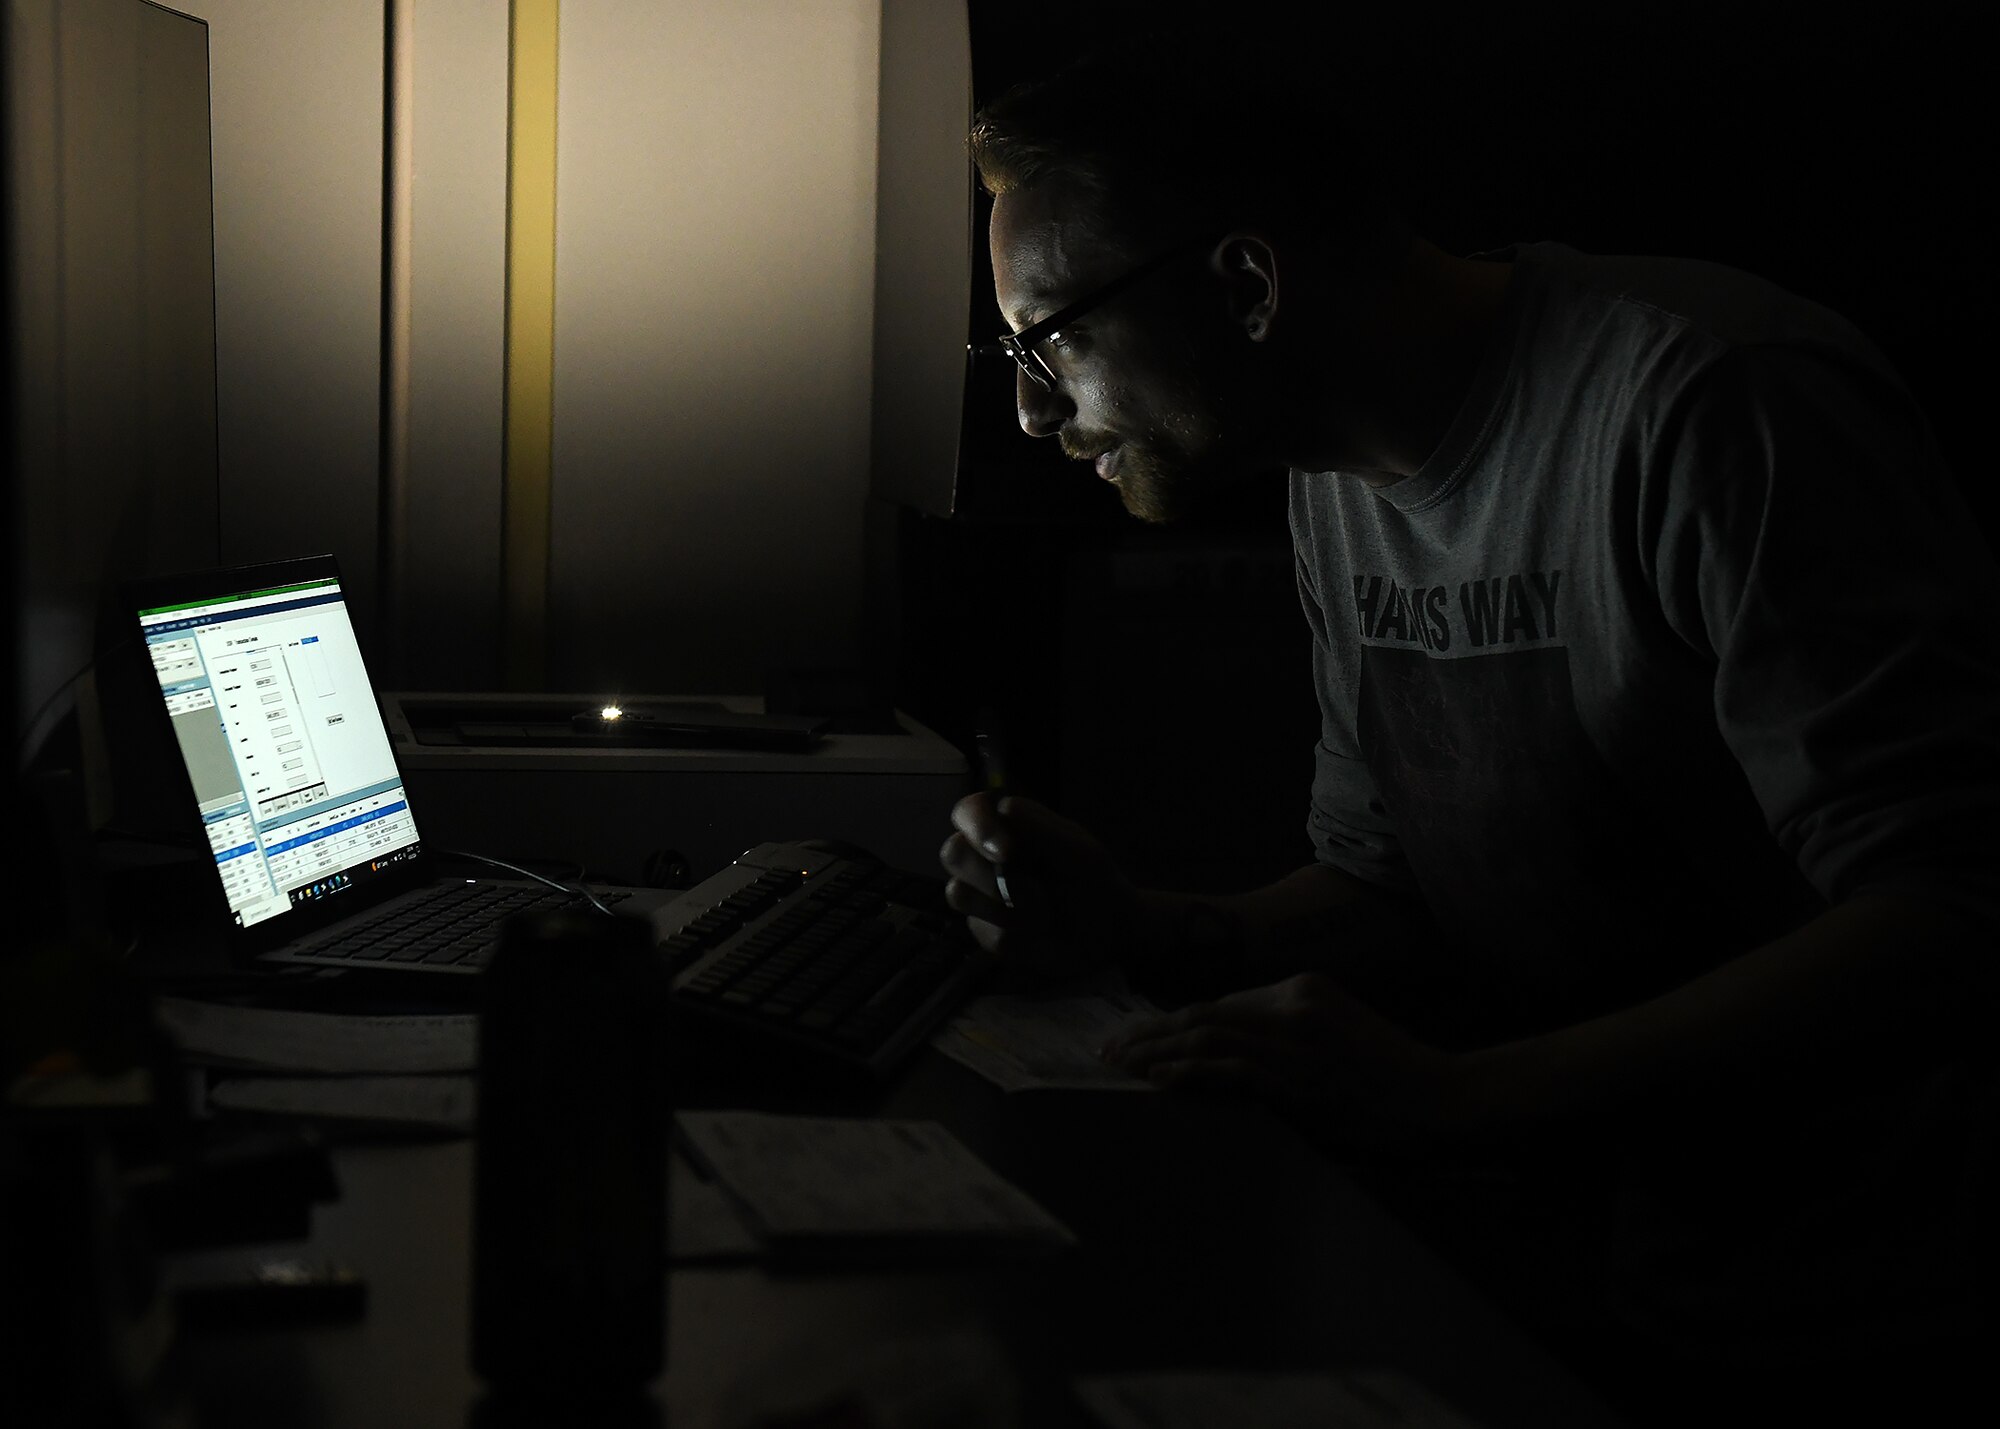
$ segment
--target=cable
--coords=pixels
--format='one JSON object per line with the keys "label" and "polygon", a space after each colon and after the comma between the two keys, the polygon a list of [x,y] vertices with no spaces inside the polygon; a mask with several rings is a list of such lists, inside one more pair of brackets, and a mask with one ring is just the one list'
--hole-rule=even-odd
{"label": "cable", "polygon": [[599,911],[608,916],[617,916],[611,908],[603,902],[584,883],[567,884],[508,862],[461,850],[441,849],[440,853],[450,856],[463,858],[510,871],[568,893],[585,898]]}
{"label": "cable", "polygon": [[15,760],[17,773],[25,770],[36,747],[37,736],[41,722],[64,696],[71,693],[82,680],[110,658],[120,656],[129,647],[137,643],[137,636],[129,632],[110,641],[81,666],[60,682],[27,719],[15,729]]}
{"label": "cable", "polygon": [[98,659],[94,657],[59,683],[54,690],[19,727],[16,739],[15,759],[17,771],[26,767],[31,750],[35,747],[37,731],[44,716],[87,675],[95,668]]}

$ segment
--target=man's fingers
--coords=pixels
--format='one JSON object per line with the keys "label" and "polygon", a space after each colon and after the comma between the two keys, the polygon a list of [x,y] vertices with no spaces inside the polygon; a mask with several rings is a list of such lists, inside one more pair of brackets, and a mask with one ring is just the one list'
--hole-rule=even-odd
{"label": "man's fingers", "polygon": [[1107,1046],[1107,1051],[1125,1048],[1203,1027],[1231,1027],[1246,1030],[1267,1030],[1285,1025],[1291,1015],[1271,1004],[1270,989],[1262,988],[1228,996],[1213,1002],[1191,1004],[1179,1010],[1135,1022]]}
{"label": "man's fingers", "polygon": [[1330,980],[1320,974],[1304,974],[1265,986],[1246,989],[1223,996],[1212,1005],[1214,1019],[1254,1026],[1275,1020],[1295,1021],[1319,1017],[1335,1005],[1343,1005],[1351,1000]]}
{"label": "man's fingers", "polygon": [[1220,1025],[1203,1025],[1158,1036],[1124,1040],[1112,1058],[1122,1066],[1143,1076],[1152,1066],[1186,1060],[1210,1060],[1224,1058],[1238,1058],[1269,1062],[1279,1053],[1279,1048],[1268,1039],[1258,1037],[1239,1029]]}
{"label": "man's fingers", "polygon": [[1112,1059],[1119,1066],[1165,1090],[1181,1092],[1211,1092],[1256,1095],[1276,1103],[1295,1101],[1314,1092],[1316,1079],[1305,1051],[1281,1035],[1212,1022],[1126,1044]]}
{"label": "man's fingers", "polygon": [[966,835],[961,832],[954,832],[941,847],[939,855],[941,865],[952,879],[968,883],[990,893],[993,888],[993,865],[976,851]]}
{"label": "man's fingers", "polygon": [[1108,1058],[1117,1058],[1130,1048],[1180,1033],[1208,1022],[1214,1004],[1202,1003],[1190,1005],[1177,1011],[1140,1019],[1122,1030],[1102,1048],[1102,1052]]}
{"label": "man's fingers", "polygon": [[1180,1092],[1247,1093],[1280,1102],[1298,1091],[1286,1079],[1262,1063],[1250,1058],[1219,1057],[1206,1059],[1185,1059],[1154,1064],[1145,1075],[1153,1084],[1165,1090]]}
{"label": "man's fingers", "polygon": [[1011,794],[1000,799],[995,807],[1000,829],[1001,856],[1030,867],[1095,867],[1104,861],[1102,845],[1088,830],[1033,799]]}
{"label": "man's fingers", "polygon": [[981,920],[997,926],[1007,926],[1015,915],[995,895],[971,879],[954,877],[946,883],[944,893],[945,903],[954,911],[975,920]]}
{"label": "man's fingers", "polygon": [[990,862],[1016,862],[1029,867],[1093,867],[1103,862],[1103,848],[1087,830],[1034,800],[1011,794],[996,800],[983,791],[961,798],[952,808],[951,823],[968,844]]}
{"label": "man's fingers", "polygon": [[952,825],[969,850],[975,850],[989,862],[1002,861],[1010,855],[1012,841],[1004,820],[989,795],[983,792],[966,796],[955,804],[951,812]]}
{"label": "man's fingers", "polygon": [[1005,927],[1023,927],[1035,924],[1035,909],[1032,902],[1025,903],[1022,894],[1028,887],[1027,881],[1011,878],[1004,895],[1000,887],[1001,871],[974,850],[964,834],[956,831],[940,849],[940,860],[950,877],[944,893],[947,906],[959,913]]}
{"label": "man's fingers", "polygon": [[1134,1025],[1117,1040],[1127,1045],[1137,1040],[1160,1037],[1202,1026],[1225,1026],[1263,1034],[1295,1035],[1302,1027],[1324,1028],[1338,1005],[1325,1000],[1329,994],[1323,979],[1292,979],[1277,984],[1234,992],[1211,1002],[1198,1003]]}

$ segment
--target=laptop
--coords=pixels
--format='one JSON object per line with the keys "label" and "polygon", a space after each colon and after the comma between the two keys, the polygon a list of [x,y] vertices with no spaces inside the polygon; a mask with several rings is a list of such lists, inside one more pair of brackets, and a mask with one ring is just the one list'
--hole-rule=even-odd
{"label": "laptop", "polygon": [[658,915],[682,896],[679,890],[573,885],[519,878],[449,876],[424,838],[359,644],[338,565],[331,555],[128,581],[123,591],[152,671],[158,705],[149,715],[169,726],[186,778],[167,780],[214,855],[208,902],[215,926],[237,959],[248,962],[474,973],[487,963],[506,918],[546,907],[582,905],[653,920],[656,941],[674,929]]}

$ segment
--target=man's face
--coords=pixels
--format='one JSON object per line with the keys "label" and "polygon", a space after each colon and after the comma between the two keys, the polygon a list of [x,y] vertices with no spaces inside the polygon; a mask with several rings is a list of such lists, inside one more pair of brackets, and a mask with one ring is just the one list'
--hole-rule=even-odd
{"label": "man's face", "polygon": [[[1032,436],[1056,435],[1066,456],[1094,462],[1098,475],[1115,483],[1129,512],[1154,523],[1182,517],[1247,461],[1242,447],[1256,435],[1239,355],[1233,354],[1221,291],[1205,269],[1206,249],[1197,249],[1126,289],[1042,341],[1038,350],[1058,380],[1052,391],[1017,373],[1017,402],[1021,426]],[[1064,219],[1061,187],[1052,184],[996,197],[989,231],[999,308],[1015,332],[1049,316],[1155,255],[1115,247],[1072,218]],[[1183,237],[1162,234],[1161,249]]]}

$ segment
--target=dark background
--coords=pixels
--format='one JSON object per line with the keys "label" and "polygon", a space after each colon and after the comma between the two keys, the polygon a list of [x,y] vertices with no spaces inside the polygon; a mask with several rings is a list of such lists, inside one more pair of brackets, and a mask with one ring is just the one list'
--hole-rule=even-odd
{"label": "dark background", "polygon": [[[1991,539],[2000,521],[1976,432],[1993,384],[1994,278],[1981,246],[1991,229],[1993,152],[1985,57],[1962,13],[1925,5],[1844,12],[1774,5],[1400,6],[1390,15],[1353,7],[1097,3],[972,5],[975,102],[1102,39],[1178,23],[1217,37],[1267,34],[1273,74],[1305,55],[1331,107],[1366,105],[1402,149],[1405,204],[1422,232],[1453,253],[1552,238],[1587,251],[1691,256],[1748,268],[1841,312],[1884,348],[1925,403],[1962,488]],[[1293,589],[1281,474],[1248,483],[1239,501],[1199,528],[1147,528],[1123,515],[1110,488],[1014,426],[1011,363],[973,366],[956,519],[905,516],[898,702],[953,738],[967,741],[978,705],[1002,705],[1016,739],[1016,782],[1100,831],[1142,880],[1181,887],[1243,888],[1310,860],[1305,818],[1317,717],[1308,677],[1309,641]],[[974,341],[998,332],[980,201],[975,216]]]}

